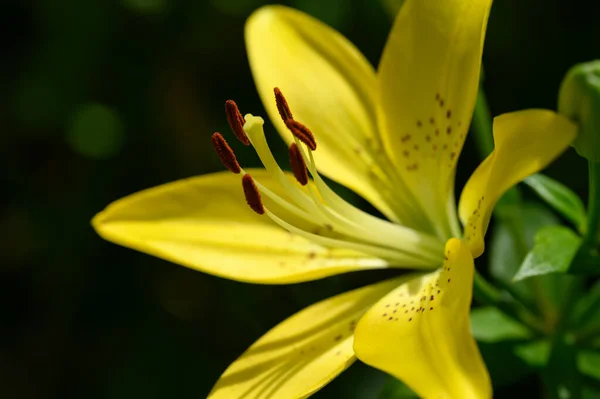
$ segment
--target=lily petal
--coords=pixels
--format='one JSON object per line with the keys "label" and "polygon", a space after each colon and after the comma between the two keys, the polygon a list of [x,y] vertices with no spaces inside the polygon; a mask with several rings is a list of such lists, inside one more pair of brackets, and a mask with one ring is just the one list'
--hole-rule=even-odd
{"label": "lily petal", "polygon": [[373,179],[386,180],[385,173],[379,166],[381,148],[377,134],[377,122],[374,104],[376,81],[374,69],[359,51],[344,37],[332,28],[302,12],[282,6],[265,6],[253,13],[247,21],[245,32],[247,50],[251,68],[258,91],[271,120],[284,140],[289,144],[293,142],[293,137],[281,119],[276,106],[273,90],[276,86],[284,93],[295,119],[311,129],[318,144],[318,149],[314,154],[318,168],[323,174],[357,192],[392,219],[397,219]]}
{"label": "lily petal", "polygon": [[[386,266],[384,262],[350,250],[326,248],[282,229],[265,216],[256,215],[246,204],[239,175],[222,172],[182,180],[153,188],[128,196],[113,203],[95,217],[92,223],[97,232],[105,239],[200,271],[235,280],[255,283],[282,284],[311,280],[349,271]],[[308,231],[319,233],[319,227],[297,217],[264,197],[263,202],[274,212]],[[286,194],[267,172],[261,169],[247,171],[267,188],[285,198]]]}
{"label": "lily petal", "polygon": [[469,179],[462,192],[459,205],[459,215],[465,229],[464,236],[475,258],[484,252],[484,237],[488,227],[493,208],[501,196],[515,184],[544,168],[568,147],[577,135],[577,126],[563,116],[549,110],[531,109],[502,115],[494,119],[493,126],[495,149],[480,165]]}
{"label": "lily petal", "polygon": [[441,232],[447,237],[456,225],[453,194],[453,182],[456,163],[467,133],[476,99],[485,31],[492,0],[406,0],[397,17],[386,45],[378,71],[379,85],[379,115],[383,142],[396,166],[397,172],[420,204],[421,212],[425,213],[438,226],[441,222],[445,230]]}
{"label": "lily petal", "polygon": [[359,322],[356,329],[354,349],[359,360],[391,374],[408,384],[420,397],[435,398],[491,398],[490,379],[476,344],[470,332],[469,310],[472,296],[474,261],[467,246],[458,239],[450,239],[446,245],[446,259],[441,270],[431,274],[415,276],[390,293],[370,309]]}
{"label": "lily petal", "polygon": [[369,307],[398,284],[398,278],[355,290],[324,300],[305,309],[294,315],[272,329],[255,343],[225,371],[209,395],[209,399],[250,398],[305,398],[318,390],[353,363],[355,359],[353,348],[353,330],[358,320]]}

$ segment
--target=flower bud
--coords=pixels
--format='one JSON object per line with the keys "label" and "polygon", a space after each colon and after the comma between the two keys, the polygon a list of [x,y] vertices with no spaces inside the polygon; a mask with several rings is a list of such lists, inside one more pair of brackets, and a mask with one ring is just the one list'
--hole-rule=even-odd
{"label": "flower bud", "polygon": [[572,145],[580,155],[590,161],[600,162],[600,60],[575,65],[571,68],[565,77],[560,88],[558,110],[562,114],[579,124],[579,133]]}

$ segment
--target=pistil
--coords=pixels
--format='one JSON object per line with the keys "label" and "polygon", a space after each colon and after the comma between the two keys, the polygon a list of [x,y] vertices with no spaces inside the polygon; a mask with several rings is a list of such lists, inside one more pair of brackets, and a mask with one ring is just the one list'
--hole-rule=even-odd
{"label": "pistil", "polygon": [[[278,111],[294,138],[294,142],[289,148],[289,158],[291,168],[298,185],[281,170],[270,149],[263,130],[264,119],[248,114],[242,117],[236,103],[230,100],[226,102],[226,112],[231,129],[241,142],[251,144],[267,170],[282,187],[287,195],[286,199],[275,193],[251,177],[239,164],[231,147],[219,133],[215,133],[212,138],[213,145],[223,164],[232,172],[242,174],[242,184],[246,201],[252,210],[261,215],[265,214],[278,225],[289,231],[326,247],[344,248],[400,265],[418,268],[433,268],[439,266],[443,252],[443,244],[435,238],[406,227],[382,220],[356,208],[337,195],[319,175],[312,152],[316,150],[317,143],[313,134],[308,127],[293,118],[291,110],[281,90],[276,88],[274,92]],[[324,228],[318,233],[310,232],[298,227],[297,222],[286,220],[273,212],[262,202],[261,193],[287,211],[307,222]],[[309,171],[314,180],[309,182]],[[239,133],[241,122],[243,133]]]}

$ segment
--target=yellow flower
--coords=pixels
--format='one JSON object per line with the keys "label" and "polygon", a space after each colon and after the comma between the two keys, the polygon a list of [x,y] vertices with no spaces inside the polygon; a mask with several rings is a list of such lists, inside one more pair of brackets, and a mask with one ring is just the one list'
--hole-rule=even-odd
{"label": "yellow flower", "polygon": [[[187,179],[138,193],[113,203],[94,218],[93,225],[103,238],[214,275],[247,282],[274,284],[296,283],[356,270],[394,268],[419,269],[417,273],[361,288],[312,305],[270,330],[227,369],[211,392],[210,398],[264,397],[291,398],[309,396],[349,366],[357,358],[402,380],[423,397],[448,398],[490,398],[491,381],[468,327],[475,258],[480,255],[493,206],[504,192],[525,177],[540,170],[569,145],[577,129],[564,118],[548,110],[528,110],[499,116],[494,122],[495,151],[476,169],[462,192],[457,212],[454,196],[454,178],[457,159],[467,133],[477,93],[483,42],[491,0],[407,0],[393,25],[377,73],[353,45],[329,27],[300,12],[280,6],[262,7],[249,18],[246,28],[247,51],[256,84],[273,124],[289,145],[293,175],[282,171],[270,150],[263,131],[263,119],[249,114],[242,118],[234,102],[227,102],[227,117],[238,138],[255,149],[266,169],[242,170],[224,137],[215,133],[212,141],[226,167],[238,174],[218,173]],[[352,206],[330,189],[319,173],[358,192],[390,220],[379,219]]]}

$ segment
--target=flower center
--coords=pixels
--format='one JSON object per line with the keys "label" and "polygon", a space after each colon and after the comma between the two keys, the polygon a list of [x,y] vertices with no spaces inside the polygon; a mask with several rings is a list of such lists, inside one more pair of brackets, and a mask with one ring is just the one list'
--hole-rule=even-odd
{"label": "flower center", "polygon": [[[280,116],[295,140],[289,148],[289,160],[294,178],[283,172],[270,149],[263,130],[264,119],[248,114],[242,117],[236,103],[228,99],[225,106],[229,125],[236,136],[244,145],[252,145],[265,168],[282,188],[286,196],[279,195],[256,180],[240,166],[232,149],[220,133],[215,133],[212,138],[213,145],[223,164],[232,172],[243,176],[242,183],[247,203],[258,214],[264,214],[281,227],[325,247],[344,248],[382,259],[390,266],[397,266],[417,268],[438,268],[443,258],[444,243],[435,237],[373,216],[351,205],[333,191],[318,173],[313,154],[317,147],[317,141],[309,128],[295,120],[286,100],[280,90],[275,88],[275,99]],[[263,194],[282,211],[278,214],[267,207],[262,199]],[[318,229],[306,229],[307,225],[317,225]],[[309,182],[309,173],[313,180]]]}

